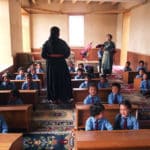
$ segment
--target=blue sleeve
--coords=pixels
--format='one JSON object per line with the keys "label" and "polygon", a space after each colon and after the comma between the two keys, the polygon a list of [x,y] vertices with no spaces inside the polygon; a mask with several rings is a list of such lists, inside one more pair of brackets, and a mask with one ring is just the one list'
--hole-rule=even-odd
{"label": "blue sleeve", "polygon": [[113,94],[109,94],[108,97],[108,104],[113,104],[112,95]]}
{"label": "blue sleeve", "polygon": [[100,84],[100,83],[99,81],[97,87],[98,85],[98,89],[101,89]]}
{"label": "blue sleeve", "polygon": [[21,89],[23,90],[27,89],[25,87],[25,83],[23,83]]}
{"label": "blue sleeve", "polygon": [[105,128],[108,130],[113,130],[113,128],[111,124],[107,119],[105,123]]}
{"label": "blue sleeve", "polygon": [[1,132],[3,133],[7,133],[8,131],[8,127],[4,118],[2,116],[0,117],[1,123]]}
{"label": "blue sleeve", "polygon": [[37,74],[36,73],[35,79],[38,80],[39,78]]}
{"label": "blue sleeve", "polygon": [[82,82],[79,87],[80,88],[84,88],[84,84]]}
{"label": "blue sleeve", "polygon": [[145,90],[144,87],[144,85],[143,80],[140,84],[140,88],[141,90]]}
{"label": "blue sleeve", "polygon": [[19,80],[18,77],[18,76],[17,74],[15,80]]}
{"label": "blue sleeve", "polygon": [[120,93],[119,98],[119,102],[120,104],[123,100],[123,97]]}
{"label": "blue sleeve", "polygon": [[139,124],[138,120],[134,117],[133,124],[133,130],[138,130],[139,128]]}
{"label": "blue sleeve", "polygon": [[101,100],[99,96],[97,96],[97,99],[96,104],[97,102],[100,103],[101,101]]}
{"label": "blue sleeve", "polygon": [[87,131],[92,130],[92,122],[91,122],[89,117],[86,121],[85,130]]}
{"label": "blue sleeve", "polygon": [[89,100],[88,96],[84,99],[83,104],[89,104],[88,100],[89,102]]}

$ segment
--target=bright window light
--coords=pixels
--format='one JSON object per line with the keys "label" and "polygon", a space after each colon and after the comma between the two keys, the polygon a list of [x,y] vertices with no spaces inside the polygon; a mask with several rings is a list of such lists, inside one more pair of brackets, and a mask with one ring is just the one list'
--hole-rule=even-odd
{"label": "bright window light", "polygon": [[69,42],[70,46],[84,46],[84,16],[69,16]]}

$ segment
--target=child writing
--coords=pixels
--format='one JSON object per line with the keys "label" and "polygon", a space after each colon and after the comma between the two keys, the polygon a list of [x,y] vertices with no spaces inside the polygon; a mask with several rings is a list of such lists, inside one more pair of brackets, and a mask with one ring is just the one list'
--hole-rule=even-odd
{"label": "child writing", "polygon": [[20,97],[20,92],[17,90],[12,90],[10,94],[10,99],[9,97],[8,105],[19,105],[23,104],[23,103]]}
{"label": "child writing", "polygon": [[17,74],[15,80],[25,80],[25,75],[23,67],[19,67],[18,70],[18,76]]}
{"label": "child writing", "polygon": [[123,97],[120,93],[121,85],[118,83],[113,83],[112,86],[112,91],[108,96],[108,104],[120,104],[122,102],[123,98]]}
{"label": "child writing", "polygon": [[2,77],[3,81],[1,84],[1,88],[4,90],[12,90],[16,88],[14,83],[10,81],[10,77],[8,73],[4,73]]}
{"label": "child writing", "polygon": [[26,89],[31,90],[38,90],[38,84],[37,86],[36,82],[33,82],[32,77],[32,76],[29,72],[26,76],[26,81],[22,84],[22,88],[20,89],[24,90],[28,90]]}
{"label": "child writing", "polygon": [[100,97],[97,95],[97,90],[98,90],[95,84],[90,84],[88,89],[89,93],[89,95],[84,99],[83,103],[86,104],[91,104],[100,103],[101,101]]}
{"label": "child writing", "polygon": [[105,75],[101,75],[100,80],[98,83],[98,89],[104,88],[108,88],[109,86],[108,82]]}
{"label": "child writing", "polygon": [[91,77],[88,73],[85,77],[85,81],[80,84],[79,88],[88,88],[90,84],[91,81]]}
{"label": "child writing", "polygon": [[150,95],[150,80],[148,78],[148,74],[145,73],[143,76],[143,80],[141,81],[140,88],[143,95]]}
{"label": "child writing", "polygon": [[77,71],[77,75],[73,78],[76,79],[84,79],[83,70],[79,68]]}
{"label": "child writing", "polygon": [[125,65],[124,72],[128,72],[133,70],[130,68],[131,63],[130,62],[130,61],[127,61]]}
{"label": "child writing", "polygon": [[131,104],[128,100],[124,100],[120,105],[120,113],[116,116],[115,120],[114,129],[117,130],[138,130],[139,128],[139,124],[136,118],[133,116],[131,114],[132,105]]}
{"label": "child writing", "polygon": [[95,104],[97,105],[92,105],[90,108],[90,116],[86,121],[85,129],[86,131],[91,130],[113,130],[113,128],[110,122],[105,118],[104,117],[104,113],[105,107],[101,104]]}

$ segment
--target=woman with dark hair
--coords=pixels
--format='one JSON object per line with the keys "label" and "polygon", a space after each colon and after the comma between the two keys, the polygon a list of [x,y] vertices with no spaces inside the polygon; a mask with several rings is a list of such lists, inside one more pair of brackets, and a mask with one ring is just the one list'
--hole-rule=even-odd
{"label": "woman with dark hair", "polygon": [[69,57],[70,53],[70,49],[66,43],[66,42],[60,39],[59,38],[59,28],[57,27],[52,27],[51,30],[51,34],[49,38],[44,44],[42,50],[42,54],[41,54],[44,59],[46,59],[47,77],[47,97],[50,102],[66,102],[70,101],[73,96],[72,95],[72,91],[71,80],[69,72],[65,59]]}
{"label": "woman with dark hair", "polygon": [[107,40],[108,41],[104,42],[104,51],[102,61],[102,70],[101,70],[103,74],[111,74],[112,72],[113,58],[113,56],[115,52],[115,45],[113,41],[112,40],[112,36],[111,34],[107,34],[106,36]]}

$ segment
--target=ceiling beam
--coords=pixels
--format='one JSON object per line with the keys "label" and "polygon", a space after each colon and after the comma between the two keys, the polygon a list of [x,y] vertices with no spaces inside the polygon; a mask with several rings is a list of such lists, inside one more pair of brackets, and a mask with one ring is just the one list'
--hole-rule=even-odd
{"label": "ceiling beam", "polygon": [[72,2],[74,5],[77,1],[78,0],[72,0]]}
{"label": "ceiling beam", "polygon": [[48,4],[51,4],[51,0],[48,0]]}
{"label": "ceiling beam", "polygon": [[36,4],[36,0],[32,0],[32,3],[35,4]]}
{"label": "ceiling beam", "polygon": [[60,0],[59,4],[60,3],[61,5],[64,1],[65,0]]}
{"label": "ceiling beam", "polygon": [[93,0],[87,0],[86,3],[88,4]]}
{"label": "ceiling beam", "polygon": [[112,4],[113,6],[118,4],[118,2],[112,2]]}
{"label": "ceiling beam", "polygon": [[104,4],[104,1],[99,1],[100,6],[101,5]]}

